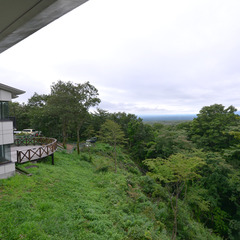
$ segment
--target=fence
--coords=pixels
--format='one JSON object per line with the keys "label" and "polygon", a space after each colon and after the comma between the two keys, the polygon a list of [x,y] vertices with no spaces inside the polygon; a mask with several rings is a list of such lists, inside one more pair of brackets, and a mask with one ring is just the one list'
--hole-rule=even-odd
{"label": "fence", "polygon": [[54,164],[54,160],[53,155],[57,148],[57,140],[53,138],[34,137],[28,138],[21,138],[15,139],[15,145],[18,146],[27,146],[32,145],[34,146],[39,145],[35,148],[28,148],[30,149],[20,151],[19,149],[17,152],[17,162],[19,163],[23,163],[29,161],[31,161],[43,158],[51,155],[52,157],[52,164]]}

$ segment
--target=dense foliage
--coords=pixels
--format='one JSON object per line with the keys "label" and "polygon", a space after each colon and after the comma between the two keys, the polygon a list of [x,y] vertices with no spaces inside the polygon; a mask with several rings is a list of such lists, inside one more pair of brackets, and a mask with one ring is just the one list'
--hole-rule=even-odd
{"label": "dense foliage", "polygon": [[201,109],[199,114],[197,115],[198,117],[193,120],[191,125],[190,132],[191,139],[198,144],[199,147],[209,150],[216,151],[221,151],[222,149],[230,147],[234,142],[234,137],[227,131],[229,127],[236,126],[239,121],[238,116],[234,114],[237,110],[232,106],[225,109],[223,105],[219,104],[215,104],[211,106],[206,106]]}
{"label": "dense foliage", "polygon": [[[54,90],[50,95],[42,95],[34,94],[27,104],[11,103],[11,115],[16,117],[18,129],[27,128],[33,128],[42,131],[43,135],[54,137],[61,141],[77,142],[78,137],[83,143],[88,137],[99,136],[99,142],[104,142],[108,145],[97,145],[89,150],[93,167],[106,180],[97,180],[101,182],[114,182],[111,197],[106,200],[111,203],[119,210],[118,214],[125,217],[127,226],[120,226],[115,222],[124,223],[123,219],[111,219],[105,227],[117,230],[113,235],[109,235],[99,226],[98,235],[109,236],[105,239],[222,239],[239,240],[240,238],[240,120],[233,106],[225,107],[219,104],[203,107],[193,121],[165,125],[161,123],[145,124],[142,119],[133,114],[121,113],[110,113],[102,109],[98,109],[93,113],[89,113],[89,107],[97,105],[100,101],[97,91],[93,86],[87,83],[91,88],[90,95],[83,95],[82,101],[76,103],[69,90],[59,95],[68,97],[59,100],[59,104],[65,104],[64,109],[52,109],[58,104],[58,96]],[[88,226],[99,219],[87,219],[88,223],[84,234],[87,234],[87,229],[93,229]],[[114,210],[103,204],[101,211],[109,212]],[[69,170],[76,167],[74,161],[68,161]],[[119,190],[119,185],[122,180],[125,193]],[[69,176],[69,181],[77,182],[76,176]],[[119,174],[129,176],[124,181]],[[85,211],[80,205],[77,211]],[[87,239],[104,239],[100,237],[96,238],[92,237]],[[126,202],[126,194],[131,200]],[[69,190],[76,192],[73,186]],[[89,98],[89,105],[84,105],[87,101]],[[85,160],[89,160],[89,156],[85,156]],[[66,86],[61,81],[57,83]],[[140,221],[140,215],[145,220]],[[146,213],[145,218],[140,214]],[[59,162],[64,163],[59,157]],[[69,83],[71,87],[76,85]],[[73,101],[71,105],[67,103]]]}
{"label": "dense foliage", "polygon": [[[134,240],[146,239],[157,240],[170,240],[172,222],[167,190],[154,182],[149,176],[143,176],[127,154],[118,148],[119,169],[115,174],[114,160],[110,157],[112,150],[110,145],[97,143],[93,148],[82,150],[80,156],[75,152],[70,154],[66,152],[55,153],[55,166],[51,165],[50,159],[38,164],[27,164],[19,166],[33,176],[18,175],[7,180],[0,180],[0,216],[1,220],[0,235],[1,240],[17,239],[36,240],[79,240],[83,239],[94,240],[121,240],[125,239]],[[200,223],[192,218],[190,209],[185,207],[183,201],[179,200],[179,208],[185,213],[180,216],[179,233],[182,239],[193,239],[200,240],[205,239],[216,240],[221,239],[213,234]]]}

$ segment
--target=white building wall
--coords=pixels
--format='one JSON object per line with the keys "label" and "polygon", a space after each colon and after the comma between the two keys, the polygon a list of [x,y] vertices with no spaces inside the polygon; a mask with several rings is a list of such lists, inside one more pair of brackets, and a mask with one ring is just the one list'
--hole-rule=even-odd
{"label": "white building wall", "polygon": [[0,88],[0,101],[11,101],[12,95],[11,93],[4,90],[1,90]]}
{"label": "white building wall", "polygon": [[[15,163],[10,160],[11,158],[11,154],[9,146],[13,143],[14,143],[13,126],[13,122],[11,121],[6,121],[2,120],[4,121],[0,121],[0,145],[8,145],[3,148],[5,152],[5,156],[9,161],[10,162],[2,163],[0,165],[0,179],[5,178],[12,177],[15,173]],[[12,96],[18,95],[24,93],[23,91],[16,89],[14,89],[8,86],[4,85],[0,83],[1,88],[0,91],[0,101],[5,102],[9,102],[12,100]]]}
{"label": "white building wall", "polygon": [[[11,121],[8,121],[4,122],[0,122],[0,145],[12,144],[14,142],[13,131],[13,122]],[[2,179],[10,177],[14,175],[15,173],[15,163],[13,162],[7,162],[9,163],[1,164],[0,165],[0,179]]]}
{"label": "white building wall", "polygon": [[13,122],[11,121],[8,121],[4,122],[0,122],[0,145],[11,144],[14,142],[13,131]]}
{"label": "white building wall", "polygon": [[11,162],[6,164],[0,165],[0,179],[2,179],[10,177],[14,175],[15,173],[15,163],[13,163]]}

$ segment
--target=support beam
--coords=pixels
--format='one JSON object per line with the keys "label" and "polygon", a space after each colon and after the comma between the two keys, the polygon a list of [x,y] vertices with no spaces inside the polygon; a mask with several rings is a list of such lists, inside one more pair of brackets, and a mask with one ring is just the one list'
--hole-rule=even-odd
{"label": "support beam", "polygon": [[51,155],[52,159],[52,165],[54,165],[54,153]]}

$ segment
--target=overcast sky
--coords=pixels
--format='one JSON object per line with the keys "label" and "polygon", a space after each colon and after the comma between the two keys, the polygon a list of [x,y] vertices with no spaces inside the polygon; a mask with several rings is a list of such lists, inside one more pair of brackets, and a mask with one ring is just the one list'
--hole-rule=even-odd
{"label": "overcast sky", "polygon": [[91,0],[82,5],[1,54],[0,55],[0,82],[26,91],[27,92],[16,100],[24,103],[36,92],[40,94],[49,94],[51,84],[59,80],[80,83],[88,81],[98,89],[101,101],[100,108],[113,112],[122,111],[135,114],[167,114],[198,113],[202,107],[217,103],[225,106],[234,105],[239,111],[240,107],[240,16],[239,12],[240,4],[239,0],[143,0]]}

